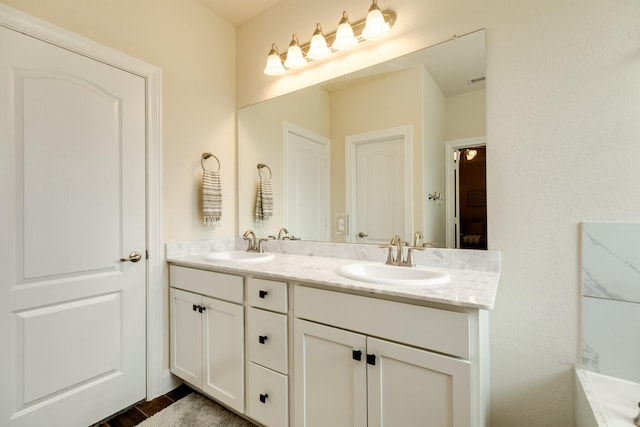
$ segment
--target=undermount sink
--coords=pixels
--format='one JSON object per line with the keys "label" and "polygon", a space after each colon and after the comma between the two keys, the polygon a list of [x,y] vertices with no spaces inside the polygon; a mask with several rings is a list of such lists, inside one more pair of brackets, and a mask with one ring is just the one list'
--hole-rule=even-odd
{"label": "undermount sink", "polygon": [[421,267],[411,267],[395,266],[384,264],[356,263],[343,265],[338,271],[339,274],[347,278],[364,282],[381,284],[398,285],[432,285],[441,284],[449,282],[451,278],[448,273]]}
{"label": "undermount sink", "polygon": [[212,252],[202,257],[204,261],[223,261],[239,263],[258,263],[271,261],[275,257],[273,253],[245,252],[247,251],[227,251],[223,252]]}

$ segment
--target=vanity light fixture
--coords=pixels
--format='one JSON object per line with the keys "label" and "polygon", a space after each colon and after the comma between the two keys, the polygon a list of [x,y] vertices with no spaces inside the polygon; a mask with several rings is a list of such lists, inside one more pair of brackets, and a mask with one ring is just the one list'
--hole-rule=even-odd
{"label": "vanity light fixture", "polygon": [[326,58],[331,55],[331,51],[328,46],[321,27],[320,23],[317,23],[316,28],[311,39],[310,45],[309,49],[307,53],[307,57],[313,60],[320,60]]}
{"label": "vanity light fixture", "polygon": [[368,12],[366,19],[365,27],[362,33],[363,38],[367,40],[377,40],[383,38],[388,34],[390,27],[377,4],[377,0],[374,0]]}
{"label": "vanity light fixture", "polygon": [[264,74],[276,76],[284,74],[288,69],[300,68],[308,62],[328,58],[333,52],[347,50],[355,47],[360,43],[366,40],[379,40],[387,35],[396,18],[395,12],[389,10],[381,11],[376,0],[373,0],[365,19],[350,24],[347,11],[343,11],[342,17],[339,22],[336,32],[324,36],[320,23],[317,23],[310,42],[303,45],[299,43],[297,35],[293,35],[286,54],[280,55],[274,42],[268,55],[267,63]]}
{"label": "vanity light fixture", "polygon": [[355,36],[346,11],[343,11],[343,15],[339,23],[336,34],[335,40],[332,46],[335,49],[339,51],[343,51],[351,49],[358,45],[358,41]]}
{"label": "vanity light fixture", "polygon": [[278,52],[277,46],[274,43],[269,53],[266,66],[264,72],[267,75],[275,76],[284,74],[286,71],[283,65],[282,60]]}
{"label": "vanity light fixture", "polygon": [[286,68],[293,69],[302,67],[306,64],[306,60],[303,55],[302,51],[299,45],[298,38],[294,33],[287,52],[287,56],[284,64]]}

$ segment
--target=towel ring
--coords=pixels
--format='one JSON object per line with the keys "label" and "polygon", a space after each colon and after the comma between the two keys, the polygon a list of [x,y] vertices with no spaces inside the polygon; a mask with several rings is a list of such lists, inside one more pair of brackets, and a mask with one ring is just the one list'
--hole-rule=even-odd
{"label": "towel ring", "polygon": [[269,173],[269,179],[273,178],[272,177],[272,172],[270,168],[267,164],[259,163],[257,165],[258,172],[261,178],[262,178],[261,172],[263,168],[264,168],[268,169]]}
{"label": "towel ring", "polygon": [[204,163],[205,160],[210,158],[211,157],[212,157],[217,161],[218,167],[217,171],[221,170],[220,169],[220,162],[218,158],[214,155],[210,153],[206,152],[202,154],[201,160],[201,164],[203,171],[208,171],[205,166]]}

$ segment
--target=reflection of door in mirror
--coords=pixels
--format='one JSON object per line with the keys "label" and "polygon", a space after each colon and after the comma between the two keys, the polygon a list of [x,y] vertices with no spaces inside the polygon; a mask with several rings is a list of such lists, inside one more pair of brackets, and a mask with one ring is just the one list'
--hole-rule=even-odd
{"label": "reflection of door in mirror", "polygon": [[351,241],[361,243],[388,243],[393,235],[399,235],[404,239],[412,234],[412,175],[411,160],[412,133],[410,127],[402,127],[356,135],[347,136],[347,146],[351,152],[349,164],[351,187],[347,193],[352,191],[349,216],[352,220],[351,227],[354,231]]}
{"label": "reflection of door in mirror", "polygon": [[468,139],[448,142],[450,162],[447,166],[447,194],[444,199],[448,201],[447,210],[447,246],[452,248],[473,249],[487,249],[487,218],[486,195],[486,140],[482,138],[470,138]]}
{"label": "reflection of door in mirror", "polygon": [[329,212],[330,208],[329,193],[330,180],[329,175],[329,140],[326,138],[285,121],[285,180],[286,184],[285,205],[285,216],[284,221],[291,233],[304,240],[329,240]]}
{"label": "reflection of door in mirror", "polygon": [[468,249],[487,249],[487,225],[486,190],[486,148],[482,146],[465,148],[458,151],[459,166],[458,170],[458,193],[459,231],[459,248]]}

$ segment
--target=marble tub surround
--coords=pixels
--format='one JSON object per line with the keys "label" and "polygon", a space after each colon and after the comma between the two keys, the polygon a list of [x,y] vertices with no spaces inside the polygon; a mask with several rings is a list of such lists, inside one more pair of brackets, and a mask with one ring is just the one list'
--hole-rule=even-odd
{"label": "marble tub surround", "polygon": [[583,295],[593,297],[630,302],[640,303],[640,252],[637,247],[640,242],[640,224],[608,223],[582,223],[582,269]]}
{"label": "marble tub surround", "polygon": [[[264,244],[275,243],[271,246],[265,246],[265,250],[276,253],[274,260],[258,264],[242,264],[230,262],[208,261],[203,260],[202,255],[207,252],[197,253],[193,251],[181,256],[168,256],[180,252],[168,249],[167,261],[178,265],[241,274],[252,274],[274,279],[312,283],[329,287],[433,302],[465,307],[484,309],[493,309],[499,278],[499,271],[485,271],[451,267],[467,263],[472,266],[487,265],[492,269],[496,269],[495,262],[499,263],[499,254],[493,252],[490,256],[496,259],[484,263],[477,261],[476,257],[471,256],[462,261],[437,249],[426,249],[432,251],[438,251],[438,255],[432,255],[437,265],[428,265],[416,260],[419,265],[427,266],[436,270],[444,270],[451,275],[451,282],[444,284],[423,286],[407,285],[386,285],[367,283],[345,278],[338,274],[337,270],[343,265],[355,262],[384,262],[386,254],[383,250],[371,245],[348,245],[342,244],[271,241]],[[244,250],[247,243],[240,240],[238,250]],[[331,250],[332,257],[322,255],[324,250]],[[297,253],[291,253],[294,249],[298,249]],[[335,257],[339,253],[345,257]],[[196,245],[201,248],[207,245]]]}
{"label": "marble tub surround", "polygon": [[582,363],[584,367],[593,371],[623,379],[640,383],[640,365],[637,360],[640,353],[640,340],[636,339],[636,329],[640,321],[640,253],[637,248],[640,237],[640,224],[608,223],[582,223],[581,228],[582,258],[581,272],[582,282],[582,318],[583,332]]}

